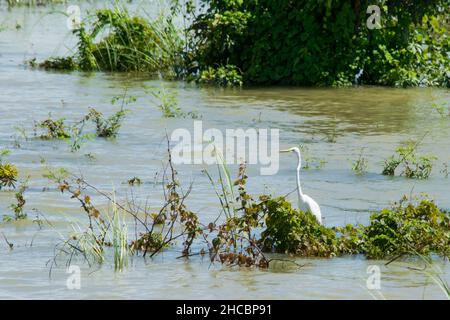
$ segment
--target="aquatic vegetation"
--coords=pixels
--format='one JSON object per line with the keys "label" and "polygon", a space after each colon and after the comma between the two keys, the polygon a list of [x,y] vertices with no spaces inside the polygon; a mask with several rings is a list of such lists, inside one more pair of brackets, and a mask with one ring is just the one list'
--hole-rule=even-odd
{"label": "aquatic vegetation", "polygon": [[448,258],[450,251],[450,213],[438,209],[434,202],[424,199],[417,204],[409,202],[405,196],[399,203],[389,209],[384,209],[371,215],[369,226],[350,226],[329,228],[319,225],[311,214],[295,210],[291,206],[284,198],[272,199],[268,200],[264,209],[266,213],[266,228],[262,233],[261,241],[265,250],[296,254],[304,256],[317,256],[330,257],[345,254],[363,254],[370,259],[383,259],[418,253],[425,255],[435,253]]}
{"label": "aquatic vegetation", "polygon": [[88,142],[89,141],[95,138],[96,135],[92,133],[84,133],[85,121],[81,121],[76,125],[70,127],[70,135],[68,138],[64,139],[67,143],[69,147],[71,152],[76,152],[80,150],[82,146]]}
{"label": "aquatic vegetation", "polygon": [[352,165],[352,171],[353,171],[358,175],[363,175],[366,173],[368,166],[368,159],[363,156],[364,148],[362,148],[360,153],[358,159],[353,162]]}
{"label": "aquatic vegetation", "polygon": [[302,165],[302,169],[307,170],[308,170],[314,167],[317,170],[323,169],[327,162],[326,160],[316,157],[311,154],[310,149],[307,145],[300,145],[299,148],[301,152],[302,156],[302,160],[303,164]]}
{"label": "aquatic vegetation", "polygon": [[9,248],[9,250],[13,250],[14,248],[14,244],[10,242],[4,233],[3,232],[1,233],[5,241]]}
{"label": "aquatic vegetation", "polygon": [[238,68],[232,65],[227,65],[215,68],[209,67],[203,70],[199,71],[198,75],[193,75],[188,77],[188,81],[194,81],[198,84],[202,84],[219,86],[224,87],[239,87],[243,85],[243,81],[241,72]]}
{"label": "aquatic vegetation", "polygon": [[18,171],[17,167],[13,164],[4,162],[3,158],[9,154],[11,152],[8,150],[0,150],[0,190],[5,187],[10,188],[15,188],[15,183],[17,182],[18,176]]}
{"label": "aquatic vegetation", "polygon": [[384,167],[382,173],[384,175],[394,175],[397,168],[401,165],[403,170],[400,174],[409,178],[422,179],[426,179],[430,176],[433,166],[433,161],[437,159],[437,157],[432,155],[426,155],[418,156],[416,153],[421,141],[410,140],[401,144],[396,150],[396,154],[388,158],[384,163]]}
{"label": "aquatic vegetation", "polygon": [[87,159],[92,162],[96,161],[97,159],[97,158],[94,154],[90,153],[88,153],[84,155],[86,159]]}
{"label": "aquatic vegetation", "polygon": [[70,57],[62,57],[50,58],[40,63],[37,62],[36,58],[34,58],[28,61],[27,62],[28,65],[33,68],[41,68],[47,70],[73,70],[77,69],[77,64],[73,57],[68,56]]}
{"label": "aquatic vegetation", "polygon": [[109,218],[109,227],[111,230],[110,234],[111,236],[110,242],[114,252],[114,263],[116,271],[123,271],[128,265],[128,258],[130,254],[130,249],[128,243],[128,229],[126,221],[124,212],[118,209],[117,204],[116,206],[113,200],[112,205],[113,214],[112,218]]}
{"label": "aquatic vegetation", "polygon": [[[76,200],[80,203],[82,210],[86,213],[88,220],[88,224],[84,226],[78,223],[72,223],[72,231],[70,235],[55,246],[55,255],[52,261],[51,267],[57,264],[58,257],[68,255],[69,259],[66,264],[69,265],[74,257],[80,256],[90,265],[94,263],[100,264],[105,261],[105,247],[111,246],[111,243],[107,242],[106,238],[111,229],[109,225],[105,220],[106,215],[101,213],[93,203],[90,195],[86,194],[87,185],[80,179],[75,179],[72,185],[69,179],[70,175],[65,169],[60,170],[50,170],[46,176],[58,184],[58,188],[61,192],[70,194],[72,199]],[[110,236],[110,238],[114,239],[114,236]]]}
{"label": "aquatic vegetation", "polygon": [[111,71],[163,73],[168,77],[176,76],[176,68],[180,63],[180,54],[183,43],[179,34],[170,17],[161,16],[152,21],[136,16],[131,16],[124,7],[116,5],[115,9],[105,9],[97,10],[92,20],[84,21],[79,29],[74,30],[74,34],[78,37],[78,46],[76,54],[72,57],[60,58],[53,58],[43,62],[39,66],[49,68],[91,71],[96,70]]}
{"label": "aquatic vegetation", "polygon": [[416,252],[425,255],[435,253],[445,257],[449,257],[450,251],[450,217],[449,213],[439,209],[434,202],[427,199],[423,199],[416,204],[411,201],[410,202],[406,196],[391,208],[382,210],[373,214],[370,219],[370,224],[362,229],[362,250],[368,258],[376,259],[388,257],[399,256]]}
{"label": "aquatic vegetation", "polygon": [[26,200],[24,196],[24,194],[28,187],[27,182],[23,182],[20,186],[15,194],[16,203],[12,204],[10,207],[13,211],[13,216],[5,216],[3,217],[3,221],[7,222],[16,221],[27,219],[27,215],[25,211],[24,212],[24,208],[26,204]]}
{"label": "aquatic vegetation", "polygon": [[261,214],[261,208],[264,198],[260,198],[257,202],[246,190],[247,177],[245,164],[240,166],[237,179],[232,182],[229,172],[223,161],[218,166],[219,180],[216,184],[211,175],[206,171],[204,171],[210,180],[215,190],[225,216],[225,221],[221,224],[214,222],[208,223],[208,228],[213,240],[208,244],[211,262],[218,260],[223,264],[234,266],[234,265],[250,267],[255,266],[262,268],[268,268],[270,261],[265,255],[259,245],[256,231],[262,227],[263,223],[263,217]]}
{"label": "aquatic vegetation", "polygon": [[[34,134],[41,139],[46,140],[51,140],[56,139],[65,140],[70,148],[71,152],[79,151],[84,144],[96,137],[107,138],[115,138],[118,134],[128,110],[124,110],[123,105],[119,110],[106,119],[101,113],[94,108],[89,108],[89,112],[79,121],[71,125],[66,124],[66,119],[62,118],[55,120],[53,120],[50,115],[49,118],[40,122],[35,123]],[[96,133],[85,132],[85,128],[89,121],[95,125]],[[127,103],[124,96],[122,104]]]}
{"label": "aquatic vegetation", "polygon": [[149,233],[141,234],[139,238],[131,243],[131,251],[133,252],[137,251],[148,252],[153,253],[169,247],[169,245],[163,241],[163,235],[160,233],[153,232]]}
{"label": "aquatic vegetation", "polygon": [[449,174],[448,165],[447,163],[443,163],[443,167],[440,172],[444,175],[445,178],[448,178]]}
{"label": "aquatic vegetation", "polygon": [[157,105],[160,110],[165,118],[170,118],[185,117],[186,114],[182,111],[179,105],[176,92],[171,90],[167,90],[163,85],[160,89],[154,89],[152,88],[147,92],[151,95],[158,101]]}
{"label": "aquatic vegetation", "polygon": [[114,138],[116,137],[129,110],[125,109],[125,106],[131,103],[136,101],[136,97],[127,95],[127,88],[122,95],[116,96],[112,98],[111,102],[114,106],[118,101],[121,101],[120,109],[106,119],[102,113],[98,111],[94,108],[89,108],[89,112],[82,121],[91,121],[95,124],[96,128],[96,136],[104,138]]}
{"label": "aquatic vegetation", "polygon": [[[155,219],[148,220],[147,216],[153,216],[139,205],[127,202],[126,206],[120,204],[114,197],[103,192],[91,185],[83,179],[63,172],[50,171],[47,176],[58,184],[59,190],[63,193],[67,193],[81,204],[81,207],[88,217],[88,224],[85,228],[78,227],[76,232],[57,245],[58,252],[53,261],[55,262],[57,257],[70,253],[70,257],[80,255],[89,262],[104,263],[104,250],[108,247],[113,247],[116,270],[121,270],[125,267],[128,255],[142,250],[144,257],[148,252],[152,256],[159,253],[173,243],[176,239],[183,238],[183,257],[189,257],[191,246],[194,240],[201,231],[197,215],[186,208],[185,200],[189,193],[185,194],[181,192],[176,176],[176,172],[171,163],[171,158],[169,154],[169,173],[164,177],[170,179],[164,187],[166,197],[165,202],[158,215],[167,217],[166,223],[161,224]],[[110,217],[95,206],[88,192],[90,190],[106,198],[112,204],[114,215]],[[135,241],[128,243],[128,235],[125,218],[125,214],[133,219],[135,223],[145,230]],[[139,217],[143,214],[145,219]]]}
{"label": "aquatic vegetation", "polygon": [[275,199],[270,199],[264,203],[263,211],[265,215],[265,221],[266,227],[261,235],[261,242],[265,251],[270,251],[274,250],[281,253],[287,253],[306,256],[331,257],[351,252],[353,248],[347,242],[341,241],[334,229],[328,228],[318,223],[317,219],[309,212],[304,212],[293,209],[290,203],[283,198],[277,198]]}
{"label": "aquatic vegetation", "polygon": [[[92,134],[84,134],[83,132],[85,121],[83,120],[76,124],[72,125],[67,125],[65,122],[66,118],[61,118],[57,120],[53,120],[50,115],[49,118],[45,120],[35,123],[34,131],[36,136],[43,140],[50,140],[57,139],[66,141],[72,153],[79,150],[84,143],[93,138]],[[38,132],[41,128],[44,132]]]}
{"label": "aquatic vegetation", "polygon": [[[35,124],[35,136],[37,135],[41,139],[45,140],[58,139],[62,139],[62,140],[70,138],[70,134],[67,132],[69,129],[65,122],[66,118],[61,118],[57,120],[53,120],[49,114],[49,118],[39,122]],[[43,133],[38,134],[38,129],[43,129]]]}
{"label": "aquatic vegetation", "polygon": [[433,95],[431,95],[430,100],[430,102],[432,110],[436,111],[442,118],[446,118],[450,116],[450,106],[449,102],[441,102],[435,101],[438,99]]}
{"label": "aquatic vegetation", "polygon": [[[275,197],[265,194],[255,197],[247,192],[246,164],[240,165],[236,180],[232,178],[220,152],[216,152],[218,181],[205,168],[204,172],[210,181],[219,201],[221,211],[215,220],[205,223],[201,222],[198,215],[187,207],[187,200],[192,190],[192,184],[184,191],[172,162],[171,152],[168,144],[168,162],[163,172],[164,203],[156,213],[132,199],[121,205],[114,196],[97,189],[82,178],[71,175],[64,171],[50,171],[46,176],[57,182],[59,190],[79,202],[88,219],[87,227],[80,228],[58,246],[58,256],[68,252],[72,255],[80,255],[90,262],[104,263],[106,249],[112,247],[116,270],[125,268],[129,254],[138,254],[154,256],[169,247],[177,245],[183,258],[209,253],[211,263],[219,262],[224,265],[231,266],[268,268],[275,259],[270,259],[265,253],[275,252],[308,257],[331,257],[361,253],[370,259],[388,259],[419,253],[425,255],[436,254],[448,258],[450,251],[450,216],[448,212],[439,209],[434,202],[425,198],[414,204],[405,197],[391,208],[372,213],[369,225],[349,225],[331,228],[321,225],[313,214],[296,209],[283,197]],[[106,198],[113,207],[113,215],[109,216],[93,204],[91,192]],[[126,216],[134,221],[136,236],[133,241],[129,241]],[[191,252],[195,242],[200,246],[199,252]]]}
{"label": "aquatic vegetation", "polygon": [[139,186],[143,183],[141,179],[137,177],[134,177],[132,178],[127,181],[128,185],[133,186]]}
{"label": "aquatic vegetation", "polygon": [[96,129],[96,136],[104,138],[115,138],[122,125],[122,123],[128,111],[122,108],[109,117],[105,118],[102,113],[98,112],[95,108],[89,108],[89,112],[86,118],[94,122]]}

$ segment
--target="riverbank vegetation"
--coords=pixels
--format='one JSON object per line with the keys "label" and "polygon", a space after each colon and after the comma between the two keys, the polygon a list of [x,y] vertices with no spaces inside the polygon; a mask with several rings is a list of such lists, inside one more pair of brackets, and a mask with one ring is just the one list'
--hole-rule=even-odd
{"label": "riverbank vegetation", "polygon": [[[197,7],[190,1],[173,1],[171,12],[152,20],[130,14],[122,7],[98,10],[94,16],[84,22],[74,33],[78,40],[77,50],[73,56],[50,59],[39,64],[43,68],[113,71],[134,71],[160,74],[168,79],[180,78],[199,83],[223,86],[239,86],[243,84],[273,84],[315,86],[344,86],[361,83],[366,84],[407,87],[412,86],[450,86],[450,67],[449,7],[445,0],[421,1],[413,5],[408,1],[394,1],[384,0],[379,2],[381,21],[375,28],[370,28],[365,24],[370,17],[366,12],[370,2],[362,0],[348,2],[336,1],[319,2],[310,0],[294,1],[264,1],[208,0],[200,2],[201,6]],[[185,22],[183,28],[177,28],[173,22],[175,17],[181,15]]]}

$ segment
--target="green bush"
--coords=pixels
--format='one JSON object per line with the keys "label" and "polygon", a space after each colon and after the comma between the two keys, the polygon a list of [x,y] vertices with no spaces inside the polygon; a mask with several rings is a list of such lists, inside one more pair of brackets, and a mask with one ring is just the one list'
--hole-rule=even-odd
{"label": "green bush", "polygon": [[230,65],[226,65],[217,68],[209,67],[204,70],[200,71],[199,76],[197,77],[193,77],[196,83],[201,84],[214,85],[224,87],[242,86],[243,82],[241,72],[234,66]]}
{"label": "green bush", "polygon": [[428,179],[431,174],[433,166],[433,162],[438,158],[433,155],[417,155],[417,150],[421,142],[421,141],[408,140],[404,142],[396,149],[396,153],[384,161],[384,165],[382,173],[384,175],[394,176],[397,168],[401,167],[403,171],[399,174],[414,179]]}
{"label": "green bush", "polygon": [[416,205],[404,199],[391,209],[385,209],[372,215],[368,226],[363,229],[363,239],[362,250],[368,258],[376,259],[411,253],[416,253],[427,255],[431,253],[436,253],[448,257],[450,250],[450,216],[448,212],[442,211],[438,208],[434,202],[427,200],[423,200]]}
{"label": "green bush", "polygon": [[410,254],[428,255],[434,253],[448,258],[450,251],[450,214],[439,209],[433,201],[422,199],[418,204],[408,201],[405,196],[399,203],[388,209],[384,209],[371,215],[369,226],[361,226],[363,225],[328,228],[319,224],[312,214],[299,211],[292,208],[290,203],[283,198],[269,199],[266,203],[263,210],[265,217],[265,228],[262,233],[260,242],[264,250],[307,256],[332,257],[347,254],[363,254],[370,259],[381,259]]}
{"label": "green bush", "polygon": [[266,229],[262,232],[261,239],[262,246],[264,250],[269,251],[273,249],[277,252],[294,254],[304,256],[330,257],[340,255],[346,253],[351,253],[355,251],[355,243],[359,242],[355,239],[349,242],[347,236],[354,234],[354,230],[349,226],[342,228],[339,234],[333,229],[320,225],[312,214],[299,211],[292,208],[291,204],[282,198],[268,200],[264,208]]}
{"label": "green bush", "polygon": [[246,83],[313,85],[348,85],[354,82],[356,74],[363,70],[360,80],[364,83],[395,86],[437,85],[449,86],[450,64],[448,54],[450,47],[449,26],[446,18],[449,14],[448,4],[445,0],[423,1],[412,2],[407,0],[401,1],[383,0],[376,3],[381,7],[382,29],[369,30],[366,26],[366,9],[372,2],[365,0],[358,1],[274,0],[207,0],[208,10],[195,18],[191,31],[194,41],[194,56],[201,68],[231,64],[242,70]]}

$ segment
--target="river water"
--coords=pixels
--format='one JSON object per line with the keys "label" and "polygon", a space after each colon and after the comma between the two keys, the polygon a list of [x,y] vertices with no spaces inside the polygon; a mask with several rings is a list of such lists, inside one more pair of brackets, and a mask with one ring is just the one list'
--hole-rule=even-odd
{"label": "river water", "polygon": [[[157,298],[228,299],[438,299],[446,298],[437,285],[424,273],[407,268],[413,264],[420,267],[420,262],[400,261],[385,266],[386,261],[371,261],[359,256],[328,259],[296,259],[302,268],[279,265],[266,271],[223,268],[204,259],[195,257],[189,261],[178,259],[179,247],[175,246],[152,260],[133,256],[128,268],[120,273],[114,272],[114,266],[108,261],[100,267],[82,266],[81,290],[69,290],[66,285],[67,275],[64,264],[58,264],[49,275],[55,244],[72,229],[70,221],[82,221],[84,216],[77,203],[57,191],[54,185],[42,176],[46,166],[61,167],[82,175],[92,184],[105,191],[115,190],[120,198],[131,192],[125,181],[136,176],[145,182],[132,190],[137,198],[146,200],[155,211],[162,202],[161,184],[155,183],[155,175],[160,172],[166,156],[165,134],[177,128],[193,129],[193,119],[165,119],[146,92],[145,86],[164,86],[177,92],[180,106],[185,112],[194,111],[201,115],[204,128],[232,129],[241,128],[279,128],[281,148],[305,144],[310,155],[326,162],[321,168],[312,167],[302,172],[303,190],[320,204],[326,225],[342,225],[348,223],[367,223],[370,212],[386,207],[406,194],[425,192],[443,208],[450,209],[450,181],[445,175],[445,164],[450,164],[450,149],[448,145],[450,134],[449,117],[442,117],[435,109],[436,104],[448,107],[449,91],[444,89],[400,89],[369,87],[312,89],[283,87],[235,89],[200,88],[181,82],[163,82],[143,76],[103,73],[88,74],[48,72],[26,68],[24,61],[35,57],[39,59],[67,53],[76,42],[66,27],[66,17],[56,12],[65,6],[52,7],[0,9],[0,43],[0,147],[12,150],[8,160],[17,165],[23,179],[29,175],[29,188],[26,193],[28,221],[0,224],[0,298],[52,299],[56,298],[145,299]],[[32,134],[34,121],[43,120],[51,113],[53,118],[65,117],[69,121],[80,119],[91,106],[109,115],[118,107],[110,105],[112,98],[123,93],[125,89],[138,100],[127,106],[130,110],[116,141],[97,139],[87,142],[78,153],[71,153],[66,143],[33,139],[24,141],[15,127],[20,127]],[[420,151],[437,155],[431,177],[426,180],[413,180],[402,177],[387,177],[380,174],[383,161],[392,154],[399,143],[410,138],[419,139],[425,135]],[[212,221],[219,213],[219,204],[201,166],[178,166],[181,181],[185,184],[195,181],[188,205],[205,221]],[[249,168],[249,189],[254,194],[269,192],[282,195],[294,190],[296,159],[292,154],[280,157],[280,169],[275,176],[260,176],[257,165]],[[379,266],[381,273],[381,289],[369,290],[366,285],[368,266]],[[351,170],[352,162],[360,155],[362,147],[369,162],[367,175],[357,176]],[[10,213],[9,205],[14,201],[14,192],[3,190],[0,194],[0,215]],[[444,279],[450,279],[450,268],[447,262],[437,259],[434,264],[442,270]],[[48,220],[40,229],[34,221],[37,212]],[[2,235],[15,245],[10,251]],[[100,4],[82,4],[83,10]],[[295,194],[288,198],[295,202]]]}

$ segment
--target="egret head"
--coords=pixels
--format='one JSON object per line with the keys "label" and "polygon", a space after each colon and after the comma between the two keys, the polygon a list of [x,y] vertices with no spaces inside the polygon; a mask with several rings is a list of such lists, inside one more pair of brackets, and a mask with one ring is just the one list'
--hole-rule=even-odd
{"label": "egret head", "polygon": [[300,154],[300,152],[299,148],[295,147],[293,147],[288,149],[282,150],[280,150],[280,153],[286,153],[295,152],[299,154]]}

